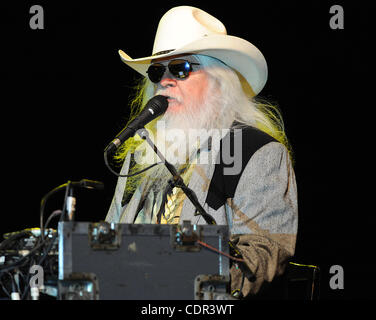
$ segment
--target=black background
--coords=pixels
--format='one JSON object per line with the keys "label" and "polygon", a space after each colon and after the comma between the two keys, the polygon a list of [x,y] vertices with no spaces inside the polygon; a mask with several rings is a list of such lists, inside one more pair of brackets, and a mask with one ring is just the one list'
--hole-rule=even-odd
{"label": "black background", "polygon": [[[26,2],[2,5],[1,20],[3,32],[1,38],[2,64],[2,124],[1,128],[3,168],[2,217],[0,224],[0,234],[39,225],[39,207],[41,198],[53,188],[69,180],[77,181],[83,178],[104,181],[105,192],[78,190],[76,220],[81,221],[98,221],[105,218],[117,179],[104,166],[103,149],[123,127],[128,115],[128,104],[130,89],[138,75],[120,61],[117,50],[121,48],[132,57],[143,57],[151,53],[155,33],[159,19],[168,9],[178,5],[190,5],[199,7],[221,20],[226,26],[228,33],[249,40],[260,49],[268,62],[269,74],[268,81],[260,96],[278,104],[283,114],[288,136],[294,149],[299,201],[299,230],[295,262],[320,265],[321,271],[321,299],[375,298],[373,255],[374,210],[367,207],[373,188],[372,170],[373,144],[365,141],[370,137],[373,124],[371,86],[374,82],[370,76],[371,10],[368,5],[359,1],[352,4],[341,1],[236,1],[227,2],[213,1],[110,2],[46,1]],[[342,4],[345,14],[345,30],[332,30],[329,25],[331,5]],[[344,268],[344,290],[331,290],[329,286],[329,267],[338,264]],[[29,8],[35,4],[43,5],[44,13],[44,30],[31,30]],[[47,205],[46,214],[62,207],[63,197],[62,193],[54,196]]]}

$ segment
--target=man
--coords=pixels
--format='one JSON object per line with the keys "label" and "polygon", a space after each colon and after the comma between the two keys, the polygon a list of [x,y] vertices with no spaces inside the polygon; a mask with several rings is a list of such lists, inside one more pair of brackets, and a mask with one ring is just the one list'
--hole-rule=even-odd
{"label": "man", "polygon": [[[219,20],[197,8],[183,6],[170,9],[160,21],[155,38],[152,56],[133,60],[124,51],[119,51],[122,61],[145,77],[132,105],[134,109],[131,118],[135,117],[148,100],[156,95],[168,96],[168,108],[165,114],[146,125],[154,142],[168,161],[174,165],[189,188],[193,190],[205,211],[213,217],[218,225],[229,225],[232,240],[242,255],[247,266],[254,275],[255,279],[244,278],[244,273],[234,265],[231,269],[231,289],[240,291],[245,296],[257,293],[264,282],[270,282],[278,275],[283,273],[288,259],[294,254],[297,229],[297,191],[290,150],[283,128],[283,123],[276,109],[269,105],[256,102],[255,96],[264,88],[267,77],[267,64],[261,52],[248,41],[228,35],[224,26]],[[203,217],[195,215],[195,208],[180,189],[170,185],[171,175],[163,165],[156,165],[140,174],[129,178],[119,178],[112,203],[106,218],[110,222],[133,223],[181,223],[185,220],[190,220],[192,224],[205,224]],[[142,170],[159,161],[145,142],[135,137],[125,143],[116,157],[124,163],[120,174],[128,174]]]}

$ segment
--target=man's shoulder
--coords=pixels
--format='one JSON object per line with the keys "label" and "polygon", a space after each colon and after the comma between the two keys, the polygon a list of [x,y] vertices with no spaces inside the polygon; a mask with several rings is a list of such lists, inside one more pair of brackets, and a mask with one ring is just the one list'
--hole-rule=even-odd
{"label": "man's shoulder", "polygon": [[[249,161],[256,152],[265,145],[271,142],[278,142],[275,138],[255,127],[243,125],[236,125],[231,128],[229,133],[222,139],[221,144],[220,161],[216,164],[209,188],[206,203],[212,208],[216,210],[224,204],[227,198],[230,198],[234,196],[237,185],[244,170]],[[228,163],[224,160],[231,158],[235,161],[235,157],[240,157],[241,162],[241,166],[236,174],[224,174],[226,168],[234,166],[234,162]],[[226,152],[231,154],[232,156],[226,155]]]}
{"label": "man's shoulder", "polygon": [[236,125],[231,128],[231,133],[235,139],[241,137],[242,147],[243,145],[243,150],[257,151],[257,149],[270,142],[278,142],[277,140],[267,133],[255,127],[247,125]]}
{"label": "man's shoulder", "polygon": [[[226,150],[230,150],[231,154],[235,156],[241,156],[244,164],[246,164],[256,151],[265,145],[271,142],[278,142],[277,140],[267,133],[255,127],[236,123],[236,124],[232,126],[229,133],[222,139],[221,144],[221,148]],[[239,148],[241,145],[241,155],[235,155],[235,145]],[[220,162],[222,164],[222,158]]]}

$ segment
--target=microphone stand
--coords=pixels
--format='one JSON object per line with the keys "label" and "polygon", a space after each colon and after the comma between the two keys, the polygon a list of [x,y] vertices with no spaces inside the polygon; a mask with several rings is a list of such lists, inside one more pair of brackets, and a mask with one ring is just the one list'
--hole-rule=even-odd
{"label": "microphone stand", "polygon": [[[196,209],[196,213],[201,214],[205,220],[209,225],[216,225],[216,222],[212,216],[206,212],[199,202],[196,195],[193,190],[187,187],[184,182],[182,178],[178,173],[174,166],[168,162],[160,152],[153,142],[150,140],[148,131],[144,128],[142,128],[137,131],[137,133],[142,139],[146,140],[153,150],[158,156],[172,175],[173,179],[172,186],[180,187],[195,207]],[[254,282],[256,278],[253,272],[249,268],[245,261],[237,261],[239,268],[243,274],[250,282]],[[229,239],[229,244],[232,248],[236,248],[236,245]],[[237,256],[241,259],[243,259],[242,254],[238,250],[234,250],[237,251]]]}
{"label": "microphone stand", "polygon": [[206,222],[211,225],[216,225],[215,219],[209,214],[205,210],[200,204],[194,191],[186,186],[182,178],[177,171],[174,166],[167,161],[154,144],[149,137],[149,133],[145,128],[141,128],[136,133],[143,139],[147,141],[149,145],[150,145],[172,175],[173,177],[173,185],[182,189],[182,190],[195,207],[198,214],[202,215]]}

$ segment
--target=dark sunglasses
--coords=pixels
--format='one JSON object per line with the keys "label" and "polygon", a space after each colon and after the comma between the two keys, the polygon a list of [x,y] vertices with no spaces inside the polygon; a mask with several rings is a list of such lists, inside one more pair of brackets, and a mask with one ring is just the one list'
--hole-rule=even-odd
{"label": "dark sunglasses", "polygon": [[[167,66],[170,72],[175,78],[180,79],[184,79],[188,77],[190,72],[193,70],[192,67],[194,65],[201,65],[197,63],[190,62],[186,60],[180,59],[176,59],[169,62]],[[154,83],[160,82],[166,70],[166,66],[160,63],[155,63],[150,65],[147,71],[148,76],[150,80]]]}

